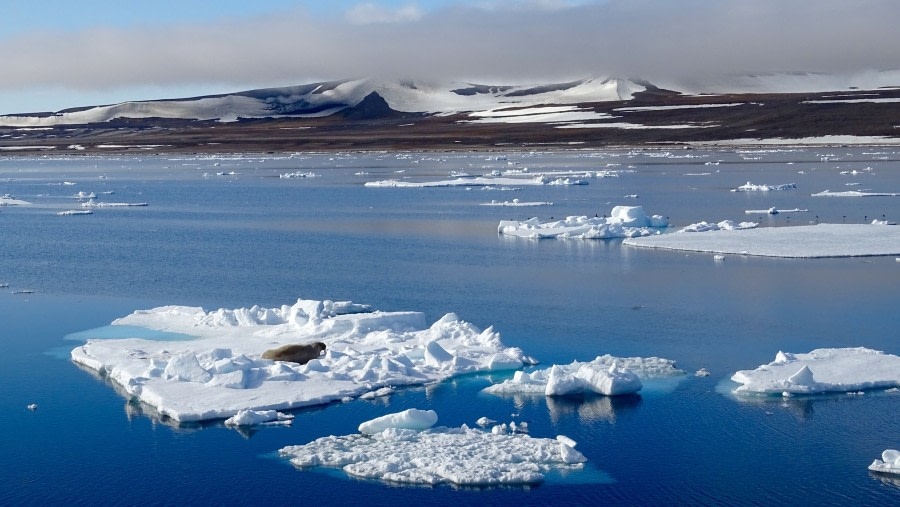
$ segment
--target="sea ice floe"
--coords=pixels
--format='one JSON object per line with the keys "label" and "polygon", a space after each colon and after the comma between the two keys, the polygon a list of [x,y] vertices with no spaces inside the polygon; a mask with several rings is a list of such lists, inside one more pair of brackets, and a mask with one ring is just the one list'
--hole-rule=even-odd
{"label": "sea ice floe", "polygon": [[[91,340],[71,352],[72,360],[96,371],[123,387],[126,393],[155,408],[161,414],[182,422],[232,417],[242,410],[283,410],[351,398],[386,387],[423,384],[473,372],[520,368],[537,362],[517,348],[504,346],[492,327],[482,330],[450,313],[426,328],[424,315],[418,312],[381,312],[348,302],[298,300],[294,305],[271,308],[220,309],[208,312],[198,307],[168,306],[139,311],[115,321],[112,325],[137,326],[198,337],[193,340],[168,341],[131,338],[110,340]],[[327,345],[325,354],[303,365],[260,358],[264,351],[287,344],[320,341]]]}
{"label": "sea ice floe", "polygon": [[731,190],[733,192],[764,191],[776,191],[794,189],[796,188],[796,184],[792,183],[777,185],[754,184],[748,181],[747,183],[739,186]]}
{"label": "sea ice floe", "polygon": [[513,378],[485,388],[484,392],[501,395],[512,394],[536,394],[550,396],[559,396],[585,394],[618,395],[637,393],[643,386],[641,379],[682,375],[683,371],[675,367],[675,362],[670,359],[633,357],[617,357],[606,354],[588,362],[574,362],[567,365],[557,365],[529,372],[517,371]]}
{"label": "sea ice floe", "polygon": [[[465,425],[458,428],[442,427],[412,430],[404,425],[409,422],[406,417],[397,417],[398,427],[379,424],[380,431],[342,436],[327,436],[304,445],[288,446],[279,450],[280,456],[290,458],[291,463],[300,468],[317,467],[340,467],[351,476],[399,483],[475,485],[527,484],[543,481],[545,473],[555,470],[581,469],[587,459],[574,448],[574,441],[563,436],[556,439],[535,438],[523,433],[503,433],[470,428]],[[361,424],[360,429],[378,420],[390,420],[399,414],[390,414],[381,418]],[[432,414],[435,421],[438,415],[432,411],[415,411]]]}
{"label": "sea ice floe", "polygon": [[735,393],[780,394],[784,395],[821,393],[826,392],[855,392],[860,390],[878,388],[889,388],[900,386],[900,357],[871,349],[860,347],[856,348],[831,348],[817,349],[805,354],[797,354],[778,352],[775,361],[752,370],[737,371],[730,379],[742,385],[735,389]]}
{"label": "sea ice floe", "polygon": [[868,469],[875,472],[888,473],[900,475],[900,451],[893,449],[888,449],[883,451],[881,459],[875,459]]}
{"label": "sea ice floe", "polygon": [[514,207],[548,206],[554,205],[552,202],[540,201],[521,201],[518,199],[514,199],[511,201],[500,201],[492,200],[488,203],[482,203],[481,206],[491,206]]}
{"label": "sea ice floe", "polygon": [[682,251],[793,258],[854,257],[900,255],[900,228],[867,224],[819,224],[815,225],[780,227],[769,227],[746,230],[722,230],[701,234],[666,234],[626,239],[623,243],[632,246]]}
{"label": "sea ice floe", "polygon": [[536,217],[523,221],[501,221],[498,227],[499,234],[536,239],[553,238],[602,239],[644,236],[658,233],[658,229],[669,226],[666,218],[660,215],[647,216],[642,206],[616,206],[612,209],[610,217],[603,217],[571,216],[559,221],[540,222]]}
{"label": "sea ice floe", "polygon": [[0,196],[0,206],[27,206],[33,203],[26,201],[14,198],[14,197],[8,194]]}

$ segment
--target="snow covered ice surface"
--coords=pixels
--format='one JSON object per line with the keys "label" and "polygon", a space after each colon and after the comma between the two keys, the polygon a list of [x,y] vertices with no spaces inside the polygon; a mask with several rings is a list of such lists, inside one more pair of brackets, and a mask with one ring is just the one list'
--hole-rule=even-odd
{"label": "snow covered ice surface", "polygon": [[683,251],[793,258],[853,257],[900,255],[900,227],[868,224],[818,224],[805,226],[775,227],[758,228],[749,230],[722,230],[701,234],[668,234],[626,239],[624,244],[633,246]]}
{"label": "snow covered ice surface", "polygon": [[661,215],[647,216],[642,206],[614,206],[609,217],[569,216],[563,220],[546,222],[540,222],[536,217],[523,221],[501,221],[498,227],[498,234],[536,239],[551,238],[601,239],[645,236],[657,233],[659,228],[665,228],[668,224],[667,220]]}
{"label": "snow covered ice surface", "polygon": [[860,347],[856,348],[833,348],[817,349],[805,354],[796,354],[780,352],[776,355],[775,361],[752,370],[737,371],[730,379],[742,385],[735,389],[736,394],[780,394],[784,395],[835,392],[854,392],[867,389],[882,388],[890,388],[900,386],[900,357],[870,349]]}
{"label": "snow covered ice surface", "polygon": [[816,193],[810,195],[814,197],[896,197],[900,196],[900,193],[878,192],[848,191],[834,191],[826,190]]}
{"label": "snow covered ice surface", "polygon": [[585,394],[618,395],[637,393],[643,386],[641,378],[671,377],[685,374],[682,370],[676,368],[673,360],[658,358],[627,357],[623,358],[607,355],[595,357],[591,362],[574,362],[568,365],[557,365],[529,372],[517,371],[512,379],[484,388],[485,392],[501,395],[514,394],[537,394],[551,396],[559,396]]}
{"label": "snow covered ice surface", "polygon": [[881,459],[875,459],[868,469],[876,472],[900,475],[900,451],[893,449],[888,449],[883,451]]}
{"label": "snow covered ice surface", "polygon": [[519,177],[487,176],[465,177],[443,180],[420,182],[393,180],[386,180],[367,182],[363,186],[370,187],[411,188],[450,187],[474,187],[497,186],[569,186],[588,185],[588,180],[563,177],[554,178],[543,175],[534,176],[529,174],[527,178]]}
{"label": "snow covered ice surface", "polygon": [[436,412],[411,409],[404,412],[388,415],[360,424],[361,431],[365,428],[372,431],[352,435],[323,437],[304,445],[288,446],[278,451],[298,468],[321,467],[340,467],[350,476],[401,483],[436,485],[444,483],[459,485],[497,485],[537,483],[543,480],[546,473],[555,470],[575,470],[583,468],[586,458],[574,448],[575,442],[561,435],[555,439],[533,438],[527,434],[489,431],[462,426],[458,428],[439,427],[431,428],[438,418]]}
{"label": "snow covered ice surface", "polygon": [[[88,341],[70,352],[73,361],[99,372],[123,388],[126,393],[154,408],[158,413],[179,421],[196,421],[231,417],[243,410],[283,410],[355,397],[384,387],[423,384],[473,372],[514,369],[537,362],[517,348],[505,347],[491,327],[482,330],[450,313],[427,328],[420,312],[381,312],[348,302],[298,300],[294,305],[270,308],[221,309],[209,312],[197,307],[169,306],[139,311],[114,321],[112,325],[135,326],[196,336],[195,340],[168,341],[131,338]],[[264,351],[284,345],[320,341],[327,345],[325,354],[303,365],[260,358]]]}

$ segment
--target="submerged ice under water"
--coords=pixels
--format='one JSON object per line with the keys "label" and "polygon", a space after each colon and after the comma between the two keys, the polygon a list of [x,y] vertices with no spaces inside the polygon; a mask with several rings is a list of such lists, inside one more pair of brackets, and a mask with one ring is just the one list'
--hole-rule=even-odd
{"label": "submerged ice under water", "polygon": [[[673,230],[708,219],[760,222],[760,228],[824,223],[861,224],[900,218],[900,200],[893,197],[825,199],[811,195],[858,179],[860,192],[891,194],[900,190],[899,153],[887,148],[814,148],[799,150],[566,152],[487,154],[341,154],[255,157],[142,156],[0,159],[0,193],[31,204],[2,207],[0,281],[0,337],[8,348],[0,360],[2,428],[10,436],[1,455],[0,504],[20,504],[39,497],[47,502],[140,503],[286,503],[297,498],[329,504],[338,490],[349,501],[464,503],[584,503],[601,501],[637,504],[682,503],[896,503],[900,486],[865,469],[874,457],[898,446],[897,391],[745,399],[729,396],[731,374],[769,363],[776,350],[809,351],[820,348],[865,347],[896,355],[896,263],[893,257],[801,260],[731,256],[717,264],[711,254],[632,248],[617,240],[533,240],[496,234],[501,220],[552,222],[571,216],[600,216],[621,205],[639,205],[666,218]],[[592,360],[600,355],[672,358],[683,371],[708,370],[709,376],[645,382],[638,396],[490,395],[482,389],[512,379],[512,373],[477,373],[438,384],[398,389],[365,399],[293,411],[293,424],[259,428],[211,423],[178,423],[161,417],[107,380],[46,352],[77,345],[61,337],[126,338],[103,326],[136,310],[171,305],[235,308],[278,305],[299,298],[362,301],[388,311],[415,310],[432,323],[450,311],[481,328],[493,325],[507,346],[520,347],[546,366]],[[342,471],[299,472],[272,453],[331,435],[352,435],[362,422],[409,408],[434,409],[447,427],[473,426],[480,417],[526,423],[534,437],[570,436],[587,460],[583,470],[551,471],[540,485],[505,489],[395,488],[376,481],[350,481]],[[588,185],[454,186],[364,187],[366,181],[443,182],[451,171],[474,174],[550,172],[550,178],[583,179]],[[73,187],[88,194],[113,191],[117,201],[147,203],[146,207],[98,208],[88,217],[57,216],[72,205]],[[747,182],[796,182],[797,188],[782,192],[729,192]],[[554,202],[550,207],[490,207],[481,203],[514,198],[524,202]],[[749,215],[745,211],[772,208],[807,212]],[[317,178],[278,178],[292,172],[316,172]],[[861,176],[845,172],[871,167]]]}

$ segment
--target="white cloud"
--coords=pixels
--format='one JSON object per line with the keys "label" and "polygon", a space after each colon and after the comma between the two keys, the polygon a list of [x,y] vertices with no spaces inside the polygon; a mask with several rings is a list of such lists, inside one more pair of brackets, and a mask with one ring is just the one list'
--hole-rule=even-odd
{"label": "white cloud", "polygon": [[416,4],[410,4],[393,9],[386,7],[380,6],[374,3],[368,2],[355,5],[345,12],[345,18],[350,24],[357,25],[362,25],[378,23],[405,23],[417,21],[423,17],[424,13]]}

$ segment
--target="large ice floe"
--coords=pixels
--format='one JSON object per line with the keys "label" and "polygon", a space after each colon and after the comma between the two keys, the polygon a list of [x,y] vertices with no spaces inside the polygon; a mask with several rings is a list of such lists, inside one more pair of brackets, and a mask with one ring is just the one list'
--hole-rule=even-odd
{"label": "large ice floe", "polygon": [[716,223],[708,223],[703,221],[686,226],[675,232],[706,232],[724,230],[740,230],[756,228],[759,224],[754,222],[744,222],[736,223],[730,220],[726,220]]}
{"label": "large ice floe", "polygon": [[581,469],[587,459],[574,448],[575,442],[561,434],[555,439],[532,437],[526,434],[503,431],[474,429],[464,425],[458,428],[432,427],[438,421],[435,411],[411,409],[388,415],[360,424],[360,434],[323,437],[304,445],[286,446],[278,452],[298,468],[323,467],[340,467],[350,476],[401,483],[473,485],[498,485],[535,483],[543,480],[546,473],[555,470]]}
{"label": "large ice floe", "polygon": [[872,464],[869,465],[868,469],[875,472],[895,474],[900,475],[900,451],[893,449],[888,449],[883,451],[881,459],[875,459]]}
{"label": "large ice floe", "polygon": [[[113,322],[113,326],[135,326],[196,336],[194,340],[166,341],[133,338],[89,341],[71,351],[72,359],[121,385],[128,394],[153,407],[161,414],[181,422],[232,417],[242,410],[284,410],[354,397],[389,386],[424,384],[471,372],[513,369],[537,362],[518,348],[505,347],[491,327],[482,330],[450,313],[427,328],[422,312],[375,312],[366,306],[345,302],[298,300],[294,305],[271,308],[220,309],[208,312],[199,307],[168,306],[135,312]],[[262,359],[261,353],[284,345],[320,341],[328,347],[325,354],[304,364]]]}
{"label": "large ice floe", "polygon": [[810,194],[814,197],[900,197],[900,193],[880,192],[849,191],[834,191],[826,190],[821,192]]}
{"label": "large ice floe", "polygon": [[742,394],[750,393],[791,395],[796,394],[810,394],[830,392],[854,392],[867,389],[900,387],[900,357],[871,349],[859,347],[857,348],[829,348],[817,349],[805,354],[797,354],[778,352],[774,361],[753,370],[744,370],[736,372],[730,379],[742,385],[735,389],[735,393]]}
{"label": "large ice floe", "polygon": [[512,379],[484,388],[485,392],[501,395],[512,394],[540,394],[548,396],[559,396],[593,394],[613,396],[637,393],[644,386],[640,378],[670,377],[685,374],[682,370],[676,368],[673,360],[658,358],[625,357],[621,358],[606,354],[588,362],[574,362],[568,365],[557,365],[529,372],[517,371]]}
{"label": "large ice floe", "polygon": [[623,243],[632,246],[682,251],[792,258],[854,257],[900,255],[900,227],[876,224],[817,224],[819,225],[756,228],[748,230],[721,230],[700,234],[667,234],[627,239]]}
{"label": "large ice floe", "polygon": [[666,218],[660,215],[647,216],[642,206],[616,206],[612,209],[610,217],[571,216],[559,221],[540,222],[537,218],[521,221],[501,221],[498,227],[498,234],[537,239],[554,238],[602,239],[645,236],[657,233],[668,224]]}

